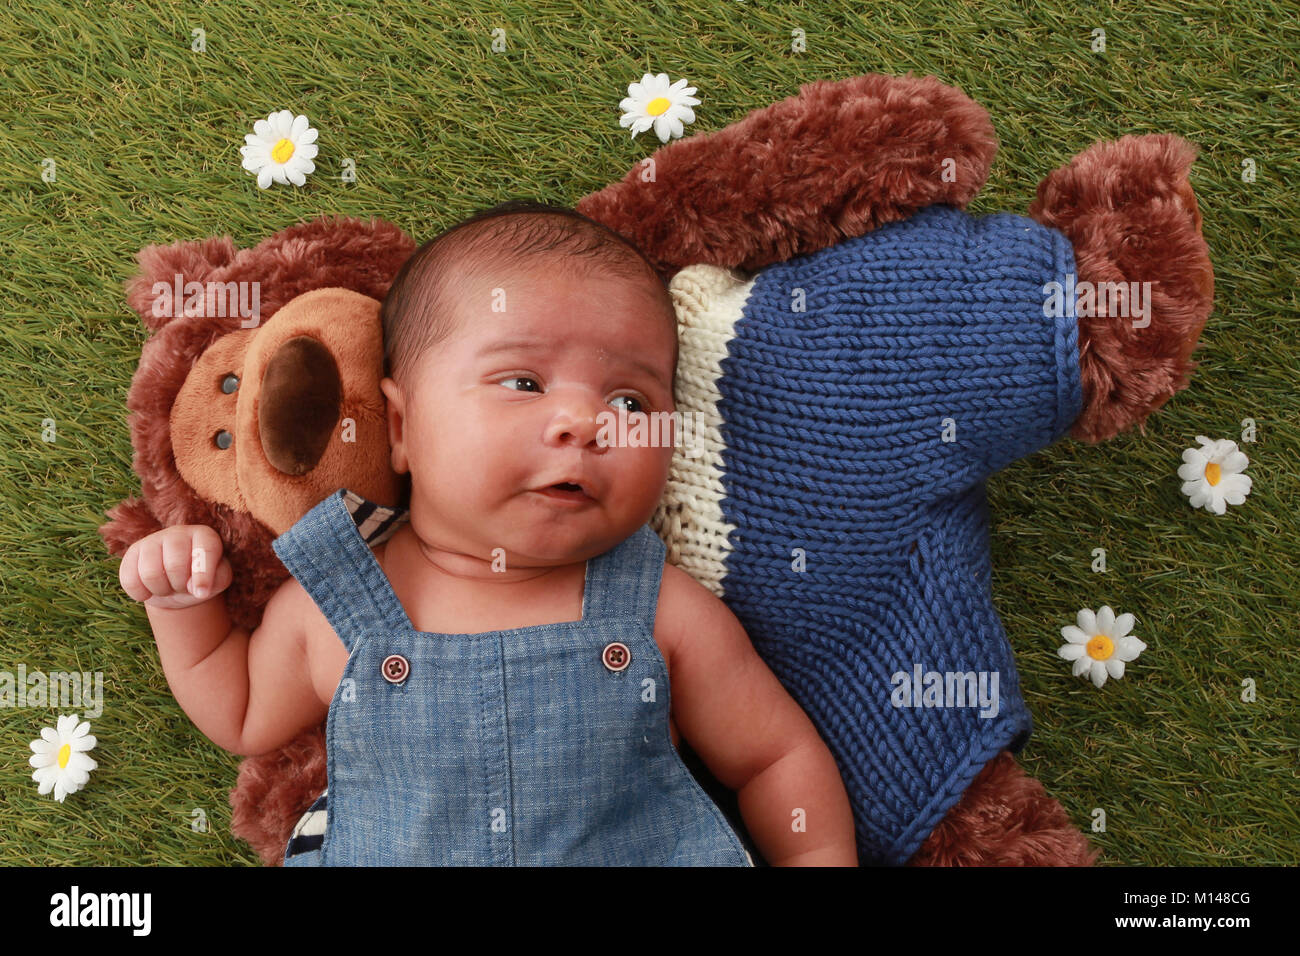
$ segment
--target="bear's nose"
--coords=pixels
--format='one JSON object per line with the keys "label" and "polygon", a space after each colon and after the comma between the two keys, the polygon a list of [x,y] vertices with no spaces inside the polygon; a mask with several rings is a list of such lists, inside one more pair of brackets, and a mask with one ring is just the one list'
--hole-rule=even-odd
{"label": "bear's nose", "polygon": [[306,336],[297,336],[282,343],[268,362],[260,391],[258,412],[260,436],[266,459],[280,472],[294,476],[301,475],[313,469],[324,454],[339,418],[342,399],[341,377],[331,352],[316,339]]}

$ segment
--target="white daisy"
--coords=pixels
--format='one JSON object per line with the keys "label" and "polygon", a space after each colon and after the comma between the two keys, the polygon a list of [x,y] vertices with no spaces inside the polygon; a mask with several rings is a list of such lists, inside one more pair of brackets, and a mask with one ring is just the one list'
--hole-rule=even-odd
{"label": "white daisy", "polygon": [[89,734],[90,725],[88,721],[77,722],[77,714],[59,716],[56,729],[47,727],[41,730],[42,739],[31,741],[29,746],[34,753],[28,762],[36,769],[32,776],[39,785],[39,794],[44,795],[53,790],[56,801],[63,802],[66,795],[80,790],[88,780],[89,772],[97,768],[97,763],[85,753],[97,744],[96,738]]}
{"label": "white daisy", "polygon": [[1135,622],[1134,616],[1128,612],[1117,617],[1109,606],[1103,606],[1096,614],[1090,609],[1081,609],[1077,616],[1077,625],[1067,625],[1061,629],[1061,635],[1068,643],[1058,648],[1058,655],[1066,660],[1074,662],[1073,676],[1089,675],[1096,687],[1101,688],[1109,676],[1118,679],[1124,675],[1125,663],[1136,659],[1148,645],[1129,633]]}
{"label": "white daisy", "polygon": [[1202,507],[1220,516],[1225,513],[1227,504],[1240,505],[1251,490],[1252,478],[1242,473],[1249,463],[1247,457],[1231,439],[1213,441],[1205,436],[1196,436],[1202,447],[1185,449],[1182,454],[1184,464],[1179,467],[1178,476],[1183,479],[1182,492],[1187,495],[1192,508]]}
{"label": "white daisy", "polygon": [[243,168],[256,174],[259,188],[266,189],[274,182],[304,186],[306,176],[315,170],[313,159],[318,153],[316,142],[318,131],[311,127],[305,114],[296,116],[289,110],[282,110],[254,123],[254,133],[245,135],[246,144],[240,148]]}
{"label": "white daisy", "polygon": [[634,82],[628,86],[628,96],[619,103],[619,108],[625,111],[620,118],[620,126],[631,126],[633,137],[653,126],[655,132],[663,143],[683,135],[684,125],[695,122],[695,115],[690,106],[699,105],[701,101],[693,96],[697,88],[686,86],[687,80],[682,78],[669,86],[669,76],[665,73],[654,75],[646,73],[639,83]]}

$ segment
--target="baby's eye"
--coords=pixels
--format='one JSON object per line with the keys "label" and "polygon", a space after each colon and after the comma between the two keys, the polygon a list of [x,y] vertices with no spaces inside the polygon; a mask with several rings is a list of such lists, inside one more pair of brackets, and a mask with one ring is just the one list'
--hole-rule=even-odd
{"label": "baby's eye", "polygon": [[644,407],[641,401],[634,396],[626,395],[618,396],[611,400],[611,403],[623,400],[633,403],[636,407],[630,407],[625,409],[630,413],[634,413],[643,411]]}
{"label": "baby's eye", "polygon": [[511,382],[524,382],[532,384],[533,388],[521,388],[515,389],[514,386],[506,385],[506,387],[515,390],[526,391],[541,390],[535,379],[525,376],[510,376],[499,381],[499,385]]}

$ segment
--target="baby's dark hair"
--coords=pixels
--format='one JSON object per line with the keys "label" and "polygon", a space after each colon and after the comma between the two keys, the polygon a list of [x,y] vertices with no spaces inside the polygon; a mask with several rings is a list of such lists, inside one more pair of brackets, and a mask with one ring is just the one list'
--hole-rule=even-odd
{"label": "baby's dark hair", "polygon": [[557,260],[547,268],[564,268],[582,275],[602,271],[627,280],[652,282],[674,331],[674,371],[677,360],[676,314],[666,284],[649,261],[633,243],[602,224],[567,207],[517,199],[486,208],[453,225],[417,249],[397,273],[382,305],[385,363],[385,374],[406,389],[408,376],[422,352],[444,341],[453,331],[458,289],[475,273],[494,266],[515,269],[541,259]]}

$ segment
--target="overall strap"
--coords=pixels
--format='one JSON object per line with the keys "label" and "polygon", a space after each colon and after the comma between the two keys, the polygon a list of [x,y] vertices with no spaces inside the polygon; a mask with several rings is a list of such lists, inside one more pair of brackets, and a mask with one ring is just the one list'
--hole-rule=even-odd
{"label": "overall strap", "polygon": [[590,560],[583,601],[583,621],[603,618],[623,622],[638,620],[653,628],[666,552],[666,546],[647,522],[627,539],[611,550]]}
{"label": "overall strap", "polygon": [[380,506],[342,488],[313,507],[307,514],[272,542],[272,549],[316,604],[351,654],[357,638],[367,628],[381,626],[392,632],[404,632],[408,626],[407,617],[370,548],[391,536],[405,518],[405,509]]}

